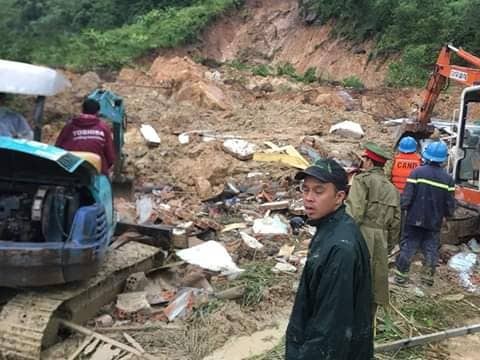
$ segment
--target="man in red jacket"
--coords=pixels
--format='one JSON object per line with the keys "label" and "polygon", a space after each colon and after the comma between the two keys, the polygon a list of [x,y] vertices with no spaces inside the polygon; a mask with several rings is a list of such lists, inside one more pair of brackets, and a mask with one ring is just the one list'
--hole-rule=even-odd
{"label": "man in red jacket", "polygon": [[99,119],[98,114],[100,107],[99,103],[93,99],[85,99],[82,106],[82,114],[72,119],[62,130],[58,137],[55,145],[69,151],[80,151],[91,152],[99,155],[102,161],[102,167],[101,172],[107,176],[115,160],[115,155],[111,131],[108,125]]}

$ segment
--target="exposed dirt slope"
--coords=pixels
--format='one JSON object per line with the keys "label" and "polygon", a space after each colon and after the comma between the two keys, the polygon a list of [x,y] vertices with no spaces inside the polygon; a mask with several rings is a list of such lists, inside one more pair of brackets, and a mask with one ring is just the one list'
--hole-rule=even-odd
{"label": "exposed dirt slope", "polygon": [[387,65],[379,60],[369,61],[369,54],[374,47],[373,43],[365,43],[360,46],[332,37],[331,25],[317,26],[307,26],[300,20],[297,0],[247,0],[244,9],[236,13],[229,14],[218,21],[204,32],[200,43],[182,50],[174,50],[175,54],[188,52],[223,62],[231,60],[248,60],[254,63],[268,63],[291,62],[301,73],[309,67],[316,67],[323,79],[334,80],[340,80],[353,75],[358,76],[367,87],[382,85],[385,76]]}

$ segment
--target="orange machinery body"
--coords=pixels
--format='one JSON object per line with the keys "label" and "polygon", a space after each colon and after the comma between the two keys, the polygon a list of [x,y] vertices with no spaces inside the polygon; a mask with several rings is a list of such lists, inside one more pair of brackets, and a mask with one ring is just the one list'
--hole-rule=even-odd
{"label": "orange machinery body", "polygon": [[[427,138],[433,131],[430,121],[433,110],[440,94],[445,86],[448,78],[467,86],[480,84],[480,58],[458,47],[458,49],[451,45],[445,45],[441,50],[438,56],[433,73],[430,77],[423,94],[423,101],[416,118],[416,121],[406,125],[404,132],[415,135],[419,135],[420,138]],[[452,52],[470,64],[475,67],[468,67],[451,64],[451,58]]]}
{"label": "orange machinery body", "polygon": [[475,189],[459,186],[457,185],[455,192],[455,198],[459,201],[463,203],[467,204],[480,208],[480,191],[479,189]]}

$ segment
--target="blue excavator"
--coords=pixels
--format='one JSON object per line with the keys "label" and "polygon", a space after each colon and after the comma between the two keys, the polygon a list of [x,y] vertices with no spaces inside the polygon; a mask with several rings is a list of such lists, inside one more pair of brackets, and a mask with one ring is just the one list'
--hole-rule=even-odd
{"label": "blue excavator", "polygon": [[[158,226],[142,226],[117,222],[113,205],[114,197],[111,179],[100,172],[101,160],[96,154],[85,152],[70,152],[42,142],[42,122],[44,105],[48,96],[56,95],[69,86],[69,81],[60,73],[52,69],[23,63],[0,60],[0,92],[36,96],[35,109],[33,113],[33,140],[0,136],[0,294],[9,294],[0,307],[0,357],[11,358],[38,359],[43,348],[55,342],[60,318],[82,323],[92,317],[101,306],[114,298],[128,275],[134,272],[147,270],[162,261],[165,252],[158,248],[134,242],[115,250],[109,246],[115,234],[132,229],[150,236],[151,245],[161,245],[164,249],[169,247],[174,228]],[[112,125],[117,160],[112,177],[114,181],[121,177],[123,138],[126,122],[125,108],[121,97],[107,90],[96,90],[88,96],[95,99],[101,104],[100,115]]]}

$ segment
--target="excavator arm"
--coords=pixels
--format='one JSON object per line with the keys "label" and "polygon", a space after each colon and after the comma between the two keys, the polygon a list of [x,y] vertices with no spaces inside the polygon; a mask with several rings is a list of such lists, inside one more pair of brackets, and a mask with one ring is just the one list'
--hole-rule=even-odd
{"label": "excavator arm", "polygon": [[[416,135],[421,138],[428,137],[432,131],[430,124],[431,115],[434,107],[442,90],[443,90],[449,78],[467,86],[480,84],[480,58],[460,48],[457,48],[451,45],[445,45],[441,50],[437,59],[434,70],[428,82],[423,95],[423,101],[418,113],[415,123],[409,125],[405,130]],[[451,56],[452,52],[456,53],[458,57],[478,68],[473,68],[451,64]]]}

